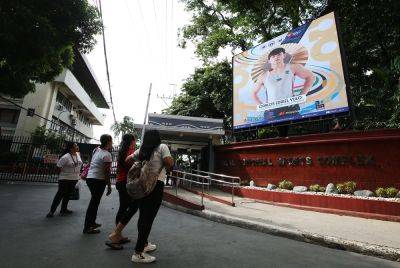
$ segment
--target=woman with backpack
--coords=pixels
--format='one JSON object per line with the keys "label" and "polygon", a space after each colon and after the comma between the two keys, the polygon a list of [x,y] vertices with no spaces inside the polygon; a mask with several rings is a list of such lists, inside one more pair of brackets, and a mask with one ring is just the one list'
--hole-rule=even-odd
{"label": "woman with backpack", "polygon": [[[133,262],[144,263],[154,262],[156,258],[146,253],[156,249],[156,245],[149,243],[148,239],[152,226],[154,220],[161,204],[166,176],[166,172],[170,170],[173,166],[173,159],[167,146],[167,145],[161,143],[160,135],[157,130],[148,130],[145,133],[140,149],[135,151],[132,157],[134,161],[141,161],[143,164],[145,160],[148,165],[149,174],[156,174],[156,182],[153,190],[148,194],[142,198],[136,200],[138,205],[140,214],[138,221],[138,235],[134,253],[131,259]],[[128,187],[128,194],[130,191]]]}
{"label": "woman with backpack", "polygon": [[45,217],[49,218],[53,217],[56,210],[62,199],[60,215],[68,215],[73,212],[67,208],[71,193],[74,191],[75,186],[79,179],[79,175],[82,164],[82,161],[79,152],[79,148],[77,144],[71,142],[67,144],[65,151],[60,158],[57,163],[57,167],[60,168],[60,172],[58,182],[58,190],[54,198],[49,212]]}

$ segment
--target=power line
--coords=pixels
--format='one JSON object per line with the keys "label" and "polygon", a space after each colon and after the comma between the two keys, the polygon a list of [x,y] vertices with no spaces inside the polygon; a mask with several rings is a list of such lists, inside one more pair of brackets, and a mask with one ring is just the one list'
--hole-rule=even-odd
{"label": "power line", "polygon": [[[173,57],[175,45],[174,40],[175,40],[174,33],[174,26],[173,22],[174,12],[174,0],[171,0],[171,20],[170,25],[172,34],[171,35],[171,45],[170,47],[171,51],[171,55],[170,59],[174,58]],[[172,83],[174,83],[174,61],[172,60],[170,61],[171,67],[171,73]]]}
{"label": "power line", "polygon": [[102,12],[102,9],[101,0],[99,0],[100,15],[102,22],[102,30],[103,44],[104,54],[106,69],[107,78],[109,90],[111,106],[112,106],[112,109],[114,121],[115,124],[117,122],[115,114],[114,104],[113,101],[111,87],[109,71],[107,55],[106,43],[104,27]]}

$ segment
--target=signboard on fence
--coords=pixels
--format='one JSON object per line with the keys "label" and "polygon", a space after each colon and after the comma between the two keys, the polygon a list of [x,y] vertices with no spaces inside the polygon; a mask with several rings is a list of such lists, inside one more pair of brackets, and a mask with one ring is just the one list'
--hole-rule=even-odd
{"label": "signboard on fence", "polygon": [[45,164],[55,164],[57,163],[59,158],[57,154],[46,154],[45,156],[44,154],[44,158],[43,160]]}

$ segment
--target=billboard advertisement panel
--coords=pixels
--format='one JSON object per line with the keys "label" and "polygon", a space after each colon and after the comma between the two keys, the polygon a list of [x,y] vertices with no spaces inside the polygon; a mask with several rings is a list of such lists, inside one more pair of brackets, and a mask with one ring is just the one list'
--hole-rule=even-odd
{"label": "billboard advertisement panel", "polygon": [[301,26],[233,57],[233,126],[234,130],[258,126],[284,123],[316,117],[348,112],[349,110],[343,66],[334,13],[328,14]]}

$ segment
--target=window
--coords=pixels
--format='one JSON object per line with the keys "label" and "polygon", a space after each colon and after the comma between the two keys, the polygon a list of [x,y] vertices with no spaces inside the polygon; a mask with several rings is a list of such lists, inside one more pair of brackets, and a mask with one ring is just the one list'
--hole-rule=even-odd
{"label": "window", "polygon": [[0,122],[3,123],[13,124],[17,124],[20,112],[20,110],[10,109],[0,109]]}
{"label": "window", "polygon": [[64,106],[68,111],[71,111],[72,107],[72,103],[60,92],[57,93],[56,101],[60,104]]}

